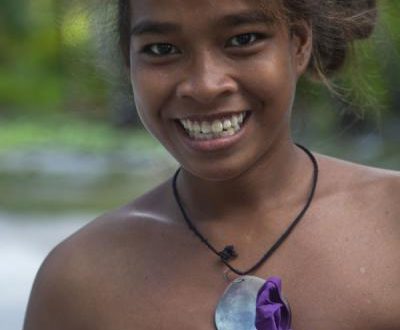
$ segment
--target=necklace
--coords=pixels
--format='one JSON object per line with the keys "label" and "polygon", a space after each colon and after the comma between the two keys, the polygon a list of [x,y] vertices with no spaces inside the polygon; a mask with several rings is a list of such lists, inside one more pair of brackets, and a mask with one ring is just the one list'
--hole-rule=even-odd
{"label": "necklace", "polygon": [[213,253],[217,255],[220,259],[229,269],[240,277],[232,281],[223,294],[217,306],[214,319],[217,330],[231,330],[235,329],[250,330],[255,330],[254,321],[256,312],[255,311],[256,300],[258,292],[263,285],[265,281],[257,277],[248,275],[258,269],[281,245],[290,234],[303,217],[311,204],[314,197],[318,179],[319,170],[317,161],[313,154],[306,148],[298,144],[296,145],[304,151],[311,161],[313,166],[313,175],[310,192],[304,206],[285,231],[257,262],[252,267],[242,272],[229,264],[229,260],[237,257],[238,255],[233,245],[227,245],[222,251],[218,251],[199,231],[195,226],[187,214],[183,206],[177,187],[177,178],[181,168],[176,171],[172,181],[173,193],[178,206],[189,228]]}
{"label": "necklace", "polygon": [[177,178],[181,168],[178,169],[175,174],[172,181],[174,197],[185,220],[189,228],[212,252],[216,254],[229,269],[236,274],[242,276],[252,273],[258,269],[280,246],[290,234],[303,217],[311,204],[314,196],[317,184],[319,170],[317,161],[313,154],[309,150],[302,146],[297,144],[297,146],[305,152],[311,160],[313,167],[313,175],[311,187],[307,200],[304,206],[286,230],[258,261],[250,268],[244,271],[240,271],[229,264],[229,260],[238,256],[237,252],[235,250],[233,245],[226,246],[222,251],[218,251],[197,229],[187,214],[183,206],[177,187]]}

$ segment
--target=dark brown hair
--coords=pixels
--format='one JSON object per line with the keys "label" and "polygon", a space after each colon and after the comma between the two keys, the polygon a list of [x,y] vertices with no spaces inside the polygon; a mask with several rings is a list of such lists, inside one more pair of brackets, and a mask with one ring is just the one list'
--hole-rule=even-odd
{"label": "dark brown hair", "polygon": [[[313,77],[321,80],[325,80],[340,69],[344,64],[351,46],[355,40],[368,38],[374,30],[377,15],[376,0],[276,0],[284,19],[288,22],[289,26],[295,27],[296,23],[302,20],[308,21],[312,28],[313,34],[313,47],[311,59],[307,70]],[[129,0],[118,0],[118,19],[119,43],[125,63],[129,66],[130,21],[130,7]]]}

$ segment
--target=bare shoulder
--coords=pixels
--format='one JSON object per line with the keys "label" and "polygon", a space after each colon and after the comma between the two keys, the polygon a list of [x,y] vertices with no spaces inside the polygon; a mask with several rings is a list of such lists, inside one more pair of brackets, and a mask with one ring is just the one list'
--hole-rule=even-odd
{"label": "bare shoulder", "polygon": [[[26,315],[24,329],[29,330],[103,328],[93,322],[102,322],[98,315],[111,315],[110,306],[121,307],[113,302],[114,296],[120,290],[131,290],[130,294],[133,298],[142,293],[140,280],[146,277],[147,263],[154,258],[157,253],[163,249],[162,239],[158,239],[162,232],[166,235],[175,228],[168,191],[169,186],[166,182],[131,203],[97,218],[56,246],[45,259],[38,272],[32,290]],[[124,287],[129,276],[129,281],[137,284],[131,288]],[[147,248],[152,240],[152,249]]]}
{"label": "bare shoulder", "polygon": [[386,218],[390,217],[394,220],[400,216],[400,172],[396,171],[366,166],[325,156],[319,156],[319,161],[321,169],[321,177],[326,183],[324,192],[331,196],[333,191],[340,194],[347,195],[352,197],[351,201],[355,206],[366,203],[369,205],[376,207],[376,211]]}
{"label": "bare shoulder", "polygon": [[[400,251],[400,172],[365,166],[324,156],[319,156],[319,160],[321,173],[321,189],[320,193],[323,205],[336,205],[335,211],[341,218],[346,219],[351,223],[349,229],[353,225],[359,229],[365,228],[365,235],[372,234],[371,240],[384,239],[385,243],[392,244],[392,247]],[[386,235],[384,238],[379,234]]]}
{"label": "bare shoulder", "polygon": [[376,329],[396,329],[400,328],[400,273],[400,172],[370,167],[352,163],[324,156],[318,156],[321,172],[321,204],[323,208],[330,209],[330,213],[334,215],[331,234],[336,234],[335,240],[340,250],[346,251],[340,258],[340,268],[337,275],[350,274],[347,278],[348,285],[357,289],[359,294],[354,302],[361,307],[363,302],[365,305],[363,311],[368,324],[367,328]]}

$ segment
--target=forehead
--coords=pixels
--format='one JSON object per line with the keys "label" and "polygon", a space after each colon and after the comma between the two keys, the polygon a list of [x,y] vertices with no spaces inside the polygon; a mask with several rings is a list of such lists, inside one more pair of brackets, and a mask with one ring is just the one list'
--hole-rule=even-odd
{"label": "forehead", "polygon": [[189,22],[194,23],[215,20],[223,16],[232,15],[241,12],[259,11],[273,18],[277,12],[276,0],[130,0],[130,7],[131,11],[130,16],[132,25],[142,20],[153,20]]}

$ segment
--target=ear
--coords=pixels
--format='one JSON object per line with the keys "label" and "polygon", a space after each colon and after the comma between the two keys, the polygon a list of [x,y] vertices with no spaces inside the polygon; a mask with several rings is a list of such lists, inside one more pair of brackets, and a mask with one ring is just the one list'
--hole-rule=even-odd
{"label": "ear", "polygon": [[295,22],[291,26],[290,33],[292,40],[292,51],[294,68],[296,69],[297,76],[298,78],[305,73],[306,70],[310,61],[313,45],[313,33],[310,23],[304,20]]}

